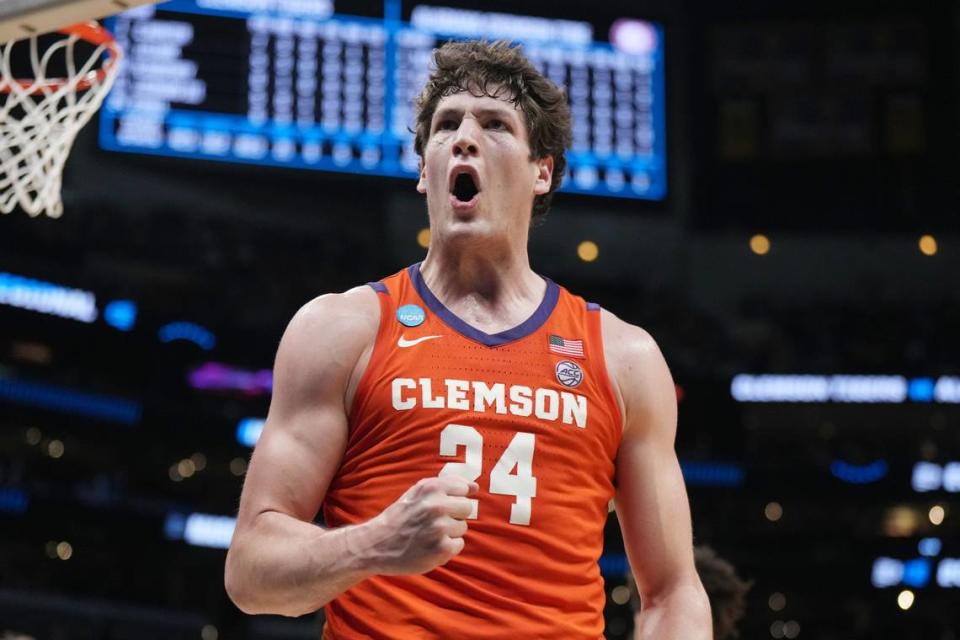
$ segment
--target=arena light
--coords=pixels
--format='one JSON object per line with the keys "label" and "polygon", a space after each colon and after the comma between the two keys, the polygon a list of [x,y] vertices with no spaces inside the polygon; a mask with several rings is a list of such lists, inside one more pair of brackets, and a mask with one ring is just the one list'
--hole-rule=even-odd
{"label": "arena light", "polygon": [[935,381],[931,378],[914,378],[909,381],[908,388],[908,397],[913,402],[931,402],[934,398]]}
{"label": "arena light", "polygon": [[886,461],[881,459],[865,465],[854,465],[843,460],[837,459],[832,462],[830,467],[832,475],[845,482],[853,484],[867,484],[879,481],[888,474],[888,465]]}
{"label": "arena light", "polygon": [[190,322],[174,322],[163,326],[159,330],[158,334],[161,341],[165,343],[179,340],[191,342],[203,349],[208,351],[213,349],[216,343],[216,338],[213,333],[204,327],[198,324]]}
{"label": "arena light", "polygon": [[941,488],[943,471],[942,467],[938,464],[926,462],[917,462],[913,468],[911,479],[911,483],[914,490],[918,492],[924,492],[933,491]]}
{"label": "arena light", "polygon": [[269,369],[253,370],[248,370],[217,362],[208,362],[188,373],[188,383],[192,388],[202,390],[232,390],[241,391],[248,395],[254,396],[272,393],[272,373]]}
{"label": "arena light", "polygon": [[431,235],[430,229],[427,227],[419,230],[417,234],[417,242],[420,247],[425,249],[429,248],[430,241]]}
{"label": "arena light", "polygon": [[873,562],[871,574],[871,584],[877,588],[887,588],[899,586],[905,586],[915,588],[925,588],[931,586],[933,581],[938,586],[944,588],[960,588],[960,558],[954,558],[948,557],[940,559],[935,566],[933,558],[924,557],[907,560],[901,560],[888,557],[879,557]]}
{"label": "arena light", "polygon": [[845,403],[903,403],[907,396],[907,379],[902,376],[872,375],[821,375],[737,374],[731,384],[731,393],[734,399],[740,402],[783,402],[816,403],[836,402]]}
{"label": "arena light", "polygon": [[745,403],[881,403],[898,404],[907,402],[926,403],[960,404],[960,377],[942,376],[936,379],[929,377],[908,378],[900,375],[861,375],[765,374],[753,374],[741,373],[732,378],[730,390],[733,400]]}
{"label": "arena light", "polygon": [[239,444],[252,448],[256,445],[260,437],[265,424],[265,420],[261,418],[247,418],[240,420],[236,430],[236,439]]}
{"label": "arena light", "polygon": [[639,20],[623,18],[617,18],[610,28],[609,40],[618,50],[626,53],[638,55],[646,55],[653,54],[657,49],[658,36],[656,28],[649,23]]}
{"label": "arena light", "polygon": [[904,570],[902,578],[902,583],[907,586],[918,588],[926,587],[929,583],[931,578],[931,563],[929,559],[925,558],[916,558],[908,561],[904,563]]}
{"label": "arena light", "polygon": [[93,292],[59,285],[9,273],[0,272],[0,304],[87,323],[93,323],[98,316],[95,296]]}
{"label": "arena light", "polygon": [[235,476],[243,476],[246,472],[248,464],[246,459],[240,457],[236,457],[231,460],[229,465],[231,473]]}
{"label": "arena light", "polygon": [[101,419],[124,424],[134,424],[140,421],[143,409],[139,403],[110,396],[77,391],[69,388],[0,378],[0,399],[20,404],[42,408],[59,412]]}
{"label": "arena light", "polygon": [[765,505],[764,514],[767,520],[771,522],[777,522],[783,517],[783,507],[778,501],[771,501]]}
{"label": "arena light", "polygon": [[936,574],[936,581],[939,586],[945,588],[960,588],[960,558],[945,558],[939,562]]}
{"label": "arena light", "polygon": [[164,525],[164,535],[171,540],[182,540],[190,545],[211,548],[228,549],[236,524],[236,518],[202,513],[183,514],[178,512],[173,512],[167,515]]}
{"label": "arena light", "polygon": [[921,513],[916,509],[909,505],[898,505],[885,510],[882,521],[882,530],[885,535],[890,537],[907,538],[913,536],[921,525]]}
{"label": "arena light", "polygon": [[928,492],[942,489],[948,492],[955,493],[960,492],[960,462],[952,461],[942,465],[924,461],[920,461],[914,464],[911,479],[912,488],[917,492]]}
{"label": "arena light", "polygon": [[597,244],[590,240],[584,240],[577,245],[577,254],[580,260],[584,262],[592,262],[596,261],[599,255],[599,248]]}
{"label": "arena light", "polygon": [[73,555],[73,548],[71,544],[67,541],[62,541],[57,544],[56,548],[56,552],[57,556],[60,560],[66,561],[70,559]]}
{"label": "arena light", "polygon": [[887,557],[880,557],[874,561],[871,574],[871,582],[875,588],[885,588],[895,586],[900,584],[904,573],[904,564],[902,561]]}
{"label": "arena light", "polygon": [[481,38],[547,42],[553,45],[565,45],[582,46],[591,44],[594,29],[589,22],[547,18],[445,7],[418,5],[412,9],[410,21],[416,29],[462,38]]}
{"label": "arena light", "polygon": [[946,376],[942,376],[937,381],[934,388],[934,400],[939,403],[956,404],[960,404],[960,377]]}
{"label": "arena light", "polygon": [[611,590],[611,600],[618,605],[625,605],[629,602],[631,593],[629,588],[624,585],[618,585]]}
{"label": "arena light", "polygon": [[27,494],[23,490],[13,487],[0,488],[0,512],[17,515],[21,515],[26,512],[29,504],[29,500]]}
{"label": "arena light", "polygon": [[729,463],[695,462],[681,462],[681,468],[685,483],[690,486],[712,486],[733,487],[742,485],[745,477],[745,471],[741,465]]}
{"label": "arena light", "polygon": [[768,605],[771,610],[777,612],[782,611],[786,606],[786,596],[781,592],[773,592],[768,599]]}
{"label": "arena light", "polygon": [[942,549],[942,542],[939,538],[933,537],[928,537],[920,540],[918,544],[918,552],[923,556],[930,557],[934,557],[938,555]]}
{"label": "arena light", "polygon": [[785,639],[792,640],[798,637],[800,632],[800,626],[798,622],[794,620],[788,620],[784,625],[783,631]]}
{"label": "arena light", "polygon": [[784,621],[779,619],[771,623],[770,629],[770,633],[771,637],[777,640],[784,638]]}
{"label": "arena light", "polygon": [[935,526],[939,526],[944,522],[946,511],[944,507],[938,504],[931,507],[928,512],[928,520]]}
{"label": "arena light", "polygon": [[137,307],[136,303],[130,300],[114,300],[107,304],[104,309],[104,320],[111,326],[123,331],[130,331],[135,324],[137,315]]}
{"label": "arena light", "polygon": [[598,562],[602,575],[610,577],[621,577],[627,575],[630,571],[629,563],[625,554],[610,553],[601,555]]}
{"label": "arena light", "polygon": [[928,257],[936,255],[938,250],[938,245],[934,236],[926,234],[919,238],[918,245],[920,252],[924,255]]}
{"label": "arena light", "polygon": [[767,255],[770,251],[771,247],[771,243],[768,237],[763,234],[755,234],[750,238],[749,243],[750,248],[753,253],[760,256]]}

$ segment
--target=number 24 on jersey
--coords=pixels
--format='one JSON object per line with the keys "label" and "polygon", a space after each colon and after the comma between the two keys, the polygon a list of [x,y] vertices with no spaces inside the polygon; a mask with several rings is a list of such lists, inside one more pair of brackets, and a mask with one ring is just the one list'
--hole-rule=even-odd
{"label": "number 24 on jersey", "polygon": [[[535,434],[518,431],[490,473],[490,493],[515,496],[516,500],[511,509],[510,524],[529,525],[531,519],[532,499],[537,495],[537,480],[532,473],[532,463],[535,444]],[[458,455],[459,446],[465,447],[464,462],[446,462],[439,475],[458,475],[469,481],[476,481],[482,473],[483,453],[483,437],[474,427],[448,423],[441,433],[440,444],[440,455],[447,457]],[[478,499],[472,499],[472,510],[467,519],[476,519],[478,515]]]}

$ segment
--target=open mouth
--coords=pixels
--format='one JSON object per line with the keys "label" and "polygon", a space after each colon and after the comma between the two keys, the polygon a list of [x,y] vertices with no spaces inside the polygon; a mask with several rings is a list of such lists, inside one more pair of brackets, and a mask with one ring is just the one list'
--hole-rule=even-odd
{"label": "open mouth", "polygon": [[459,174],[455,177],[451,191],[452,194],[457,201],[465,203],[472,201],[480,191],[477,185],[474,177],[469,173],[465,172]]}

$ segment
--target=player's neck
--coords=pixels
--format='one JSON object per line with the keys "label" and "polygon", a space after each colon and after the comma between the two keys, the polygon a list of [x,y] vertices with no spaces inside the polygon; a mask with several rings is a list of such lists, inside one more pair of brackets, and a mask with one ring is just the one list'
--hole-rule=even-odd
{"label": "player's neck", "polygon": [[509,328],[525,320],[542,301],[546,288],[546,282],[531,270],[526,252],[471,252],[452,247],[432,246],[420,269],[425,284],[444,305],[464,320],[476,326],[499,322]]}

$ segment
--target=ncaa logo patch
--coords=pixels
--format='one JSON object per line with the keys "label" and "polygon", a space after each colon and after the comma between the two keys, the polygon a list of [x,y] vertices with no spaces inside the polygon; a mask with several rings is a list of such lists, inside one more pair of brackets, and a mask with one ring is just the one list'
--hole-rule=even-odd
{"label": "ncaa logo patch", "polygon": [[563,385],[567,387],[576,387],[583,381],[583,373],[581,367],[576,363],[568,360],[564,360],[557,363],[556,368],[556,376],[558,381]]}
{"label": "ncaa logo patch", "polygon": [[417,327],[425,321],[425,313],[423,309],[417,305],[413,304],[407,304],[398,308],[396,315],[398,321],[405,326],[410,327]]}

